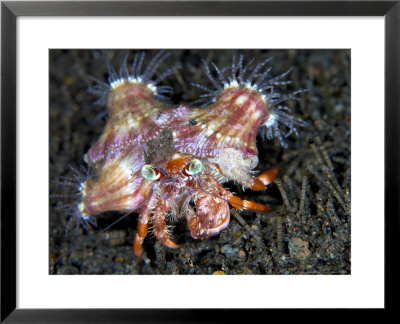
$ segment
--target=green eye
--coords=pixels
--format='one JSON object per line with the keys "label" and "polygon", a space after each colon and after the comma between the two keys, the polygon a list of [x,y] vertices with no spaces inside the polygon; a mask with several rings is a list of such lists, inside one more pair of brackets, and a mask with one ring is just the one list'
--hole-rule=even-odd
{"label": "green eye", "polygon": [[154,169],[151,165],[147,165],[147,164],[143,166],[141,170],[141,173],[144,178],[150,180],[155,180],[159,179],[160,175],[159,171],[156,169]]}
{"label": "green eye", "polygon": [[202,169],[202,163],[201,161],[197,159],[193,159],[189,165],[187,173],[190,175],[193,175],[199,173]]}

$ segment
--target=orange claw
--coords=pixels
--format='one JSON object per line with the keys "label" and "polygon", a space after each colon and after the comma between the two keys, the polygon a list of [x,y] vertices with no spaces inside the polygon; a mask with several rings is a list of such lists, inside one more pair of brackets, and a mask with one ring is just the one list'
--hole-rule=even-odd
{"label": "orange claw", "polygon": [[167,239],[164,241],[161,242],[166,246],[170,248],[177,249],[175,248],[179,248],[179,245],[172,241],[172,240],[168,238],[169,239]]}
{"label": "orange claw", "polygon": [[[269,169],[261,173],[256,179],[263,183],[266,186],[272,183],[276,178],[278,174],[279,170],[278,168],[271,168],[273,169]],[[256,190],[258,189],[254,189],[252,190]]]}
{"label": "orange claw", "polygon": [[277,168],[273,168],[267,170],[262,173],[256,178],[255,178],[253,183],[249,188],[255,191],[260,191],[265,190],[267,185],[271,184],[276,179],[279,169]]}
{"label": "orange claw", "polygon": [[253,183],[249,188],[255,191],[261,191],[266,189],[266,185],[260,180],[257,178],[255,178]]}

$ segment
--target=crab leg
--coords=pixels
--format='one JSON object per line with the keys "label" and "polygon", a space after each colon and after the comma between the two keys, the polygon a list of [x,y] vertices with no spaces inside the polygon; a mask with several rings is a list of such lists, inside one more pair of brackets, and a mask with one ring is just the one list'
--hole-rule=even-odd
{"label": "crab leg", "polygon": [[148,230],[148,224],[150,220],[151,216],[151,210],[154,205],[157,201],[156,196],[157,195],[153,192],[150,198],[144,206],[141,212],[138,220],[137,229],[137,233],[134,240],[133,247],[134,254],[140,259],[143,252],[143,249],[142,244],[147,234]]}
{"label": "crab leg", "polygon": [[170,207],[167,201],[165,200],[160,200],[158,205],[154,214],[153,224],[153,228],[154,234],[159,241],[166,246],[170,248],[178,248],[179,246],[169,238],[169,234],[167,228],[166,230],[166,225],[165,218],[170,209]]}
{"label": "crab leg", "polygon": [[243,200],[229,192],[230,196],[230,197],[227,198],[229,202],[232,206],[233,207],[240,210],[244,209],[248,209],[260,211],[265,212],[270,210],[270,207],[262,204],[246,200]]}
{"label": "crab leg", "polygon": [[278,172],[278,168],[273,168],[265,171],[255,178],[253,183],[249,188],[255,191],[258,191],[265,190],[267,185],[271,184],[276,179]]}
{"label": "crab leg", "polygon": [[148,230],[148,223],[150,219],[151,215],[149,208],[147,206],[143,208],[143,209],[138,220],[137,229],[137,233],[134,240],[133,247],[134,254],[135,254],[140,260],[143,252],[143,249],[142,244],[147,234]]}
{"label": "crab leg", "polygon": [[240,210],[244,209],[248,209],[260,211],[269,211],[270,207],[262,204],[246,200],[243,200],[238,197],[234,195],[223,187],[218,181],[212,179],[212,177],[208,177],[217,187],[222,196],[235,208]]}

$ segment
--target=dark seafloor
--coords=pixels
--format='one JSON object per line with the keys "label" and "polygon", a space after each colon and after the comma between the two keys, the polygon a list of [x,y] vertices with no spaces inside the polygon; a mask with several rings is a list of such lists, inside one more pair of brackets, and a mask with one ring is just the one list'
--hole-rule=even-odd
{"label": "dark seafloor", "polygon": [[[219,68],[230,66],[234,55],[245,54],[245,63],[254,57],[256,62],[273,55],[271,74],[278,75],[293,67],[289,77],[294,83],[282,88],[283,93],[302,88],[309,91],[300,95],[301,100],[287,102],[296,115],[309,124],[299,130],[300,137],[290,136],[287,140],[289,147],[285,150],[277,140],[265,141],[258,137],[259,159],[258,171],[277,166],[280,171],[278,179],[263,192],[244,191],[233,183],[224,184],[242,198],[268,204],[273,208],[267,213],[244,211],[238,212],[231,208],[231,224],[217,236],[202,240],[192,239],[184,218],[179,221],[173,231],[173,238],[181,247],[175,250],[165,247],[149,234],[144,241],[144,262],[138,261],[132,252],[132,242],[136,232],[137,212],[133,213],[111,226],[123,214],[110,212],[99,215],[97,227],[89,230],[71,226],[66,230],[69,216],[64,207],[69,203],[75,203],[78,198],[71,198],[77,190],[61,184],[60,176],[71,176],[69,165],[75,168],[85,165],[82,157],[102,132],[106,119],[101,115],[106,108],[95,104],[96,98],[86,91],[93,82],[87,75],[106,81],[106,56],[117,70],[126,53],[130,53],[128,63],[133,61],[133,52],[125,50],[50,50],[50,81],[49,115],[50,121],[50,163],[49,274],[351,274],[350,162],[351,113],[350,100],[350,50],[292,50],[171,50],[171,55],[157,71],[161,73],[178,61],[183,67],[162,82],[175,88],[171,100],[173,104],[186,103],[196,99],[202,92],[189,82],[210,85],[200,58],[216,63]],[[156,51],[146,55],[147,62]]]}

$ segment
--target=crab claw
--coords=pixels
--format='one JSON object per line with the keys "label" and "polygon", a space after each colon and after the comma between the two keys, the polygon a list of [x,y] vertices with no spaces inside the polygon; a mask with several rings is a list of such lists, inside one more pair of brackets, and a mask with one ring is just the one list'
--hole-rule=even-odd
{"label": "crab claw", "polygon": [[196,214],[190,206],[189,211],[186,216],[187,221],[192,237],[196,239],[202,239],[216,235],[221,231],[227,227],[230,221],[230,216],[229,205],[226,201],[222,199],[204,192],[197,192],[195,196],[194,202],[196,206]]}
{"label": "crab claw", "polygon": [[256,179],[259,180],[266,186],[274,182],[278,175],[279,171],[279,169],[277,168],[272,168],[263,172],[259,175],[258,175]]}
{"label": "crab claw", "polygon": [[253,179],[253,183],[252,184],[248,186],[251,190],[258,191],[265,190],[267,186],[268,185],[274,182],[277,176],[279,171],[278,168],[273,168],[265,171],[260,174],[260,175]]}

